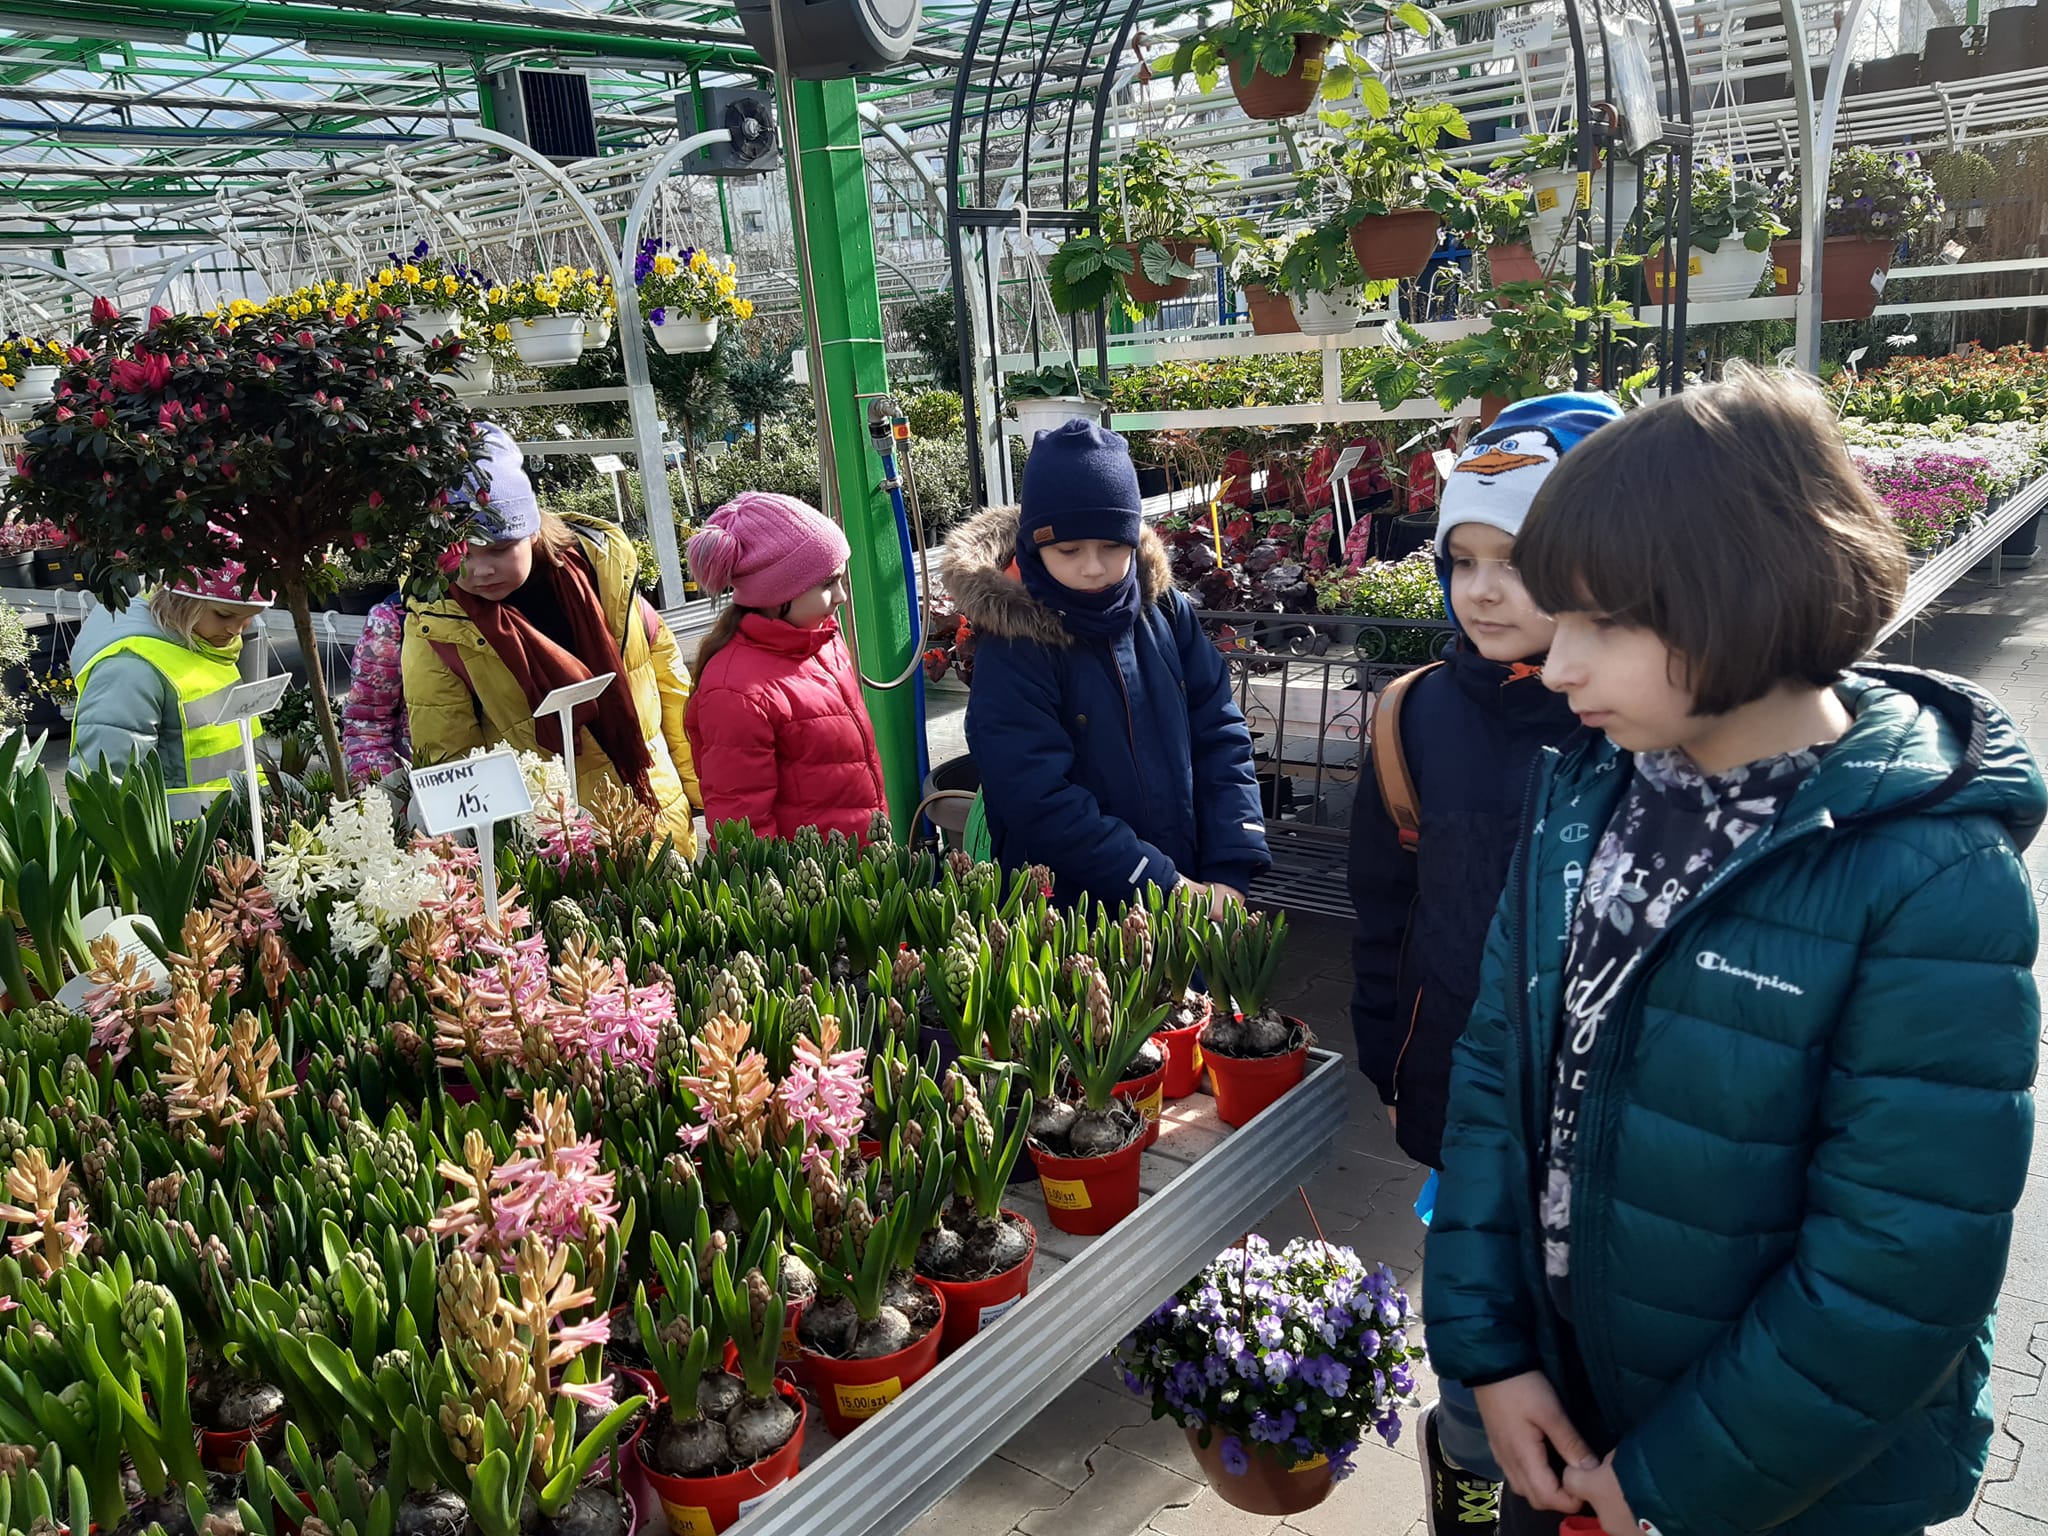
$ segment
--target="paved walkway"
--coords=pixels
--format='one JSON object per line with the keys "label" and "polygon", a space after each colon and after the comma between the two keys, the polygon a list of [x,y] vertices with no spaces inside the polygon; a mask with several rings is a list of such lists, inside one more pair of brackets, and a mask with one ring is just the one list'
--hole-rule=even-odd
{"label": "paved walkway", "polygon": [[[1355,1471],[1322,1507],[1286,1521],[1248,1515],[1222,1503],[1204,1482],[1177,1426],[1149,1419],[1148,1404],[1131,1396],[1105,1364],[1077,1383],[1028,1428],[911,1528],[915,1536],[1330,1536],[1421,1536],[1422,1483],[1409,1438],[1390,1450],[1374,1442],[1361,1449]],[[1994,1388],[2001,1427],[1976,1508],[1931,1536],[2048,1536],[2048,1153],[2048,1135],[2038,1135],[2000,1309]],[[2048,567],[1998,588],[1967,585],[1920,635],[1912,661],[1972,678],[2004,702],[2048,762]],[[1325,1235],[1393,1268],[1416,1290],[1423,1230],[1411,1207],[1423,1179],[1398,1150],[1372,1088],[1353,1074],[1350,1119],[1333,1158],[1306,1188]],[[1291,993],[1280,1002],[1317,1028],[1323,1044],[1349,1052],[1347,935],[1338,924],[1307,917],[1294,926]],[[1275,1243],[1310,1231],[1300,1199],[1289,1195],[1258,1226]],[[2039,901],[2048,907],[2048,837],[2029,852]],[[1907,661],[1909,647],[1902,640],[1890,659]],[[2048,980],[2048,956],[2037,973]]]}

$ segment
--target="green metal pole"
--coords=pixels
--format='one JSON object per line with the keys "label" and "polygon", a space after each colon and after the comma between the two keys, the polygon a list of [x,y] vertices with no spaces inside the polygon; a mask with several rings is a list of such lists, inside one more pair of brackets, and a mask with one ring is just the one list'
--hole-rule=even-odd
{"label": "green metal pole", "polygon": [[[791,83],[801,154],[791,157],[792,196],[800,197],[809,243],[807,264],[800,259],[805,301],[823,358],[823,375],[812,380],[827,406],[830,435],[819,447],[837,473],[838,515],[852,547],[850,568],[857,658],[866,679],[890,680],[910,664],[915,643],[892,506],[880,488],[880,461],[870,446],[862,396],[888,388],[870,202],[854,83],[842,81]],[[892,816],[903,836],[920,796],[914,693],[908,685],[893,689],[863,688],[882,758]]]}

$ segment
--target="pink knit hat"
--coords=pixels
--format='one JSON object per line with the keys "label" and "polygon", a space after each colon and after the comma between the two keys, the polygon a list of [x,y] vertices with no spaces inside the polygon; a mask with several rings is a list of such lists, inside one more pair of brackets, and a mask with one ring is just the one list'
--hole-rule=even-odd
{"label": "pink knit hat", "polygon": [[851,548],[841,528],[800,499],[772,493],[746,491],[716,511],[688,544],[688,563],[701,589],[714,595],[730,588],[738,605],[771,611],[828,582],[848,564]]}

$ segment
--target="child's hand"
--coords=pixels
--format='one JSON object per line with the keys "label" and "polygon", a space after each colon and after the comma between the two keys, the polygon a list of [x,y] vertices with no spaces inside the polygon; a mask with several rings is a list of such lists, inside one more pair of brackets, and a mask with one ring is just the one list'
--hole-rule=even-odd
{"label": "child's hand", "polygon": [[1573,1499],[1591,1505],[1607,1536],[1637,1536],[1639,1525],[1620,1486],[1614,1468],[1614,1458],[1611,1454],[1592,1471],[1581,1471],[1578,1467],[1568,1466],[1563,1473],[1562,1483],[1565,1493]]}
{"label": "child's hand", "polygon": [[1539,1370],[1473,1389],[1490,1444],[1512,1490],[1535,1507],[1565,1514],[1578,1513],[1586,1499],[1568,1491],[1551,1467],[1551,1446],[1567,1465],[1567,1477],[1592,1473],[1602,1466],[1568,1418],[1553,1387]]}
{"label": "child's hand", "polygon": [[1219,915],[1225,905],[1232,903],[1241,906],[1245,905],[1246,899],[1245,893],[1231,886],[1219,882],[1209,885],[1212,916]]}

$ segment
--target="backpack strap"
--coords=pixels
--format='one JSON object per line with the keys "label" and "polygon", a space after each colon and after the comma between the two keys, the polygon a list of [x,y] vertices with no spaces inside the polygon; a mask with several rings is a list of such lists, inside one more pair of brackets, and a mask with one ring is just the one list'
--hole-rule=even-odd
{"label": "backpack strap", "polygon": [[1382,804],[1395,827],[1400,844],[1410,854],[1418,853],[1420,821],[1416,787],[1401,745],[1401,707],[1412,684],[1442,663],[1432,663],[1406,673],[1384,687],[1374,709],[1370,745],[1374,775]]}

